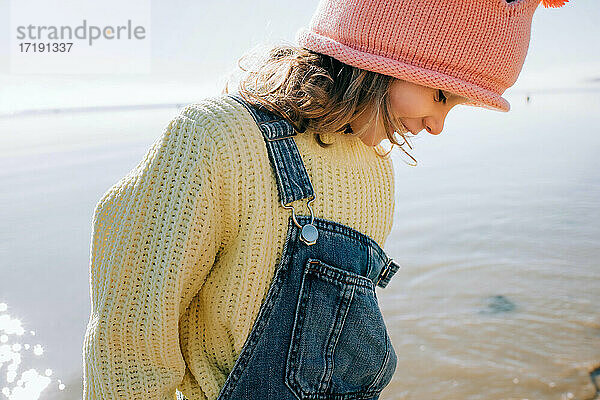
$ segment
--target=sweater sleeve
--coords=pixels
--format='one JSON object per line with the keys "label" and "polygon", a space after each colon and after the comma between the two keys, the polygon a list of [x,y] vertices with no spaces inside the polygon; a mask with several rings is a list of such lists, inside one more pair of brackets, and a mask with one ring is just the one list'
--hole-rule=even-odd
{"label": "sweater sleeve", "polygon": [[226,219],[220,188],[222,184],[216,141],[199,122],[182,111],[167,126],[136,167],[106,192],[99,201],[94,211],[90,249],[90,284],[91,312],[83,343],[83,399],[174,399],[176,388],[184,378],[185,366],[179,342],[179,318],[204,283],[220,248],[223,226],[218,222]]}

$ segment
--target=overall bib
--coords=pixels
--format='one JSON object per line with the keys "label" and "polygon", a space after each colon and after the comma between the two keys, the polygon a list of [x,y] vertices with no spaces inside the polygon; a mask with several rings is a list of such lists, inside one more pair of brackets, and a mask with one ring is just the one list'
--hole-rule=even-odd
{"label": "overall bib", "polygon": [[[257,318],[236,362],[216,400],[303,400],[307,399],[374,400],[391,380],[396,368],[397,357],[389,337],[378,303],[374,286],[385,287],[401,265],[392,261],[372,238],[346,225],[333,221],[314,217],[310,202],[315,199],[312,185],[293,137],[297,133],[290,123],[262,107],[249,104],[238,93],[228,95],[246,107],[261,130],[275,174],[281,205],[292,210],[281,259]],[[311,216],[297,215],[289,203],[307,198]],[[178,399],[186,398],[178,392]]]}

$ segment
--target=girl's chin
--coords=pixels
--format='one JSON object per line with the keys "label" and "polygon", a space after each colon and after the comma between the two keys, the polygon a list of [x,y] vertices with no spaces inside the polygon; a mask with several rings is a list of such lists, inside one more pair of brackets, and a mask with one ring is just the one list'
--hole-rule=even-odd
{"label": "girl's chin", "polygon": [[374,147],[378,144],[384,139],[382,138],[375,138],[373,133],[368,134],[370,135],[365,135],[364,137],[360,137],[364,144],[370,147]]}
{"label": "girl's chin", "polygon": [[376,146],[375,140],[371,137],[367,137],[369,138],[361,138],[361,141],[367,146],[372,147]]}

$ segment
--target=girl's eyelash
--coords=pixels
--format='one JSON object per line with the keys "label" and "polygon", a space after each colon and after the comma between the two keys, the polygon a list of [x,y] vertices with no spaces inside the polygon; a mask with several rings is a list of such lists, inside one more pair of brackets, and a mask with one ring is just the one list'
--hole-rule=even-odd
{"label": "girl's eyelash", "polygon": [[444,95],[442,90],[440,89],[438,89],[439,96],[439,100],[436,100],[436,101],[445,103],[447,99]]}

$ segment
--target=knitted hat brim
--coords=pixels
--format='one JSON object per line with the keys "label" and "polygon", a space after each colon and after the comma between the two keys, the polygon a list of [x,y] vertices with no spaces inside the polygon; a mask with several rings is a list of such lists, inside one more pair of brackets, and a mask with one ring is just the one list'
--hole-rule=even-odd
{"label": "knitted hat brim", "polygon": [[510,103],[499,94],[471,83],[439,72],[430,70],[385,57],[361,51],[348,46],[303,27],[297,31],[295,38],[298,45],[319,53],[328,55],[344,63],[367,70],[391,76],[424,86],[442,89],[466,98],[464,105],[480,107],[496,111],[506,112],[510,111]]}

